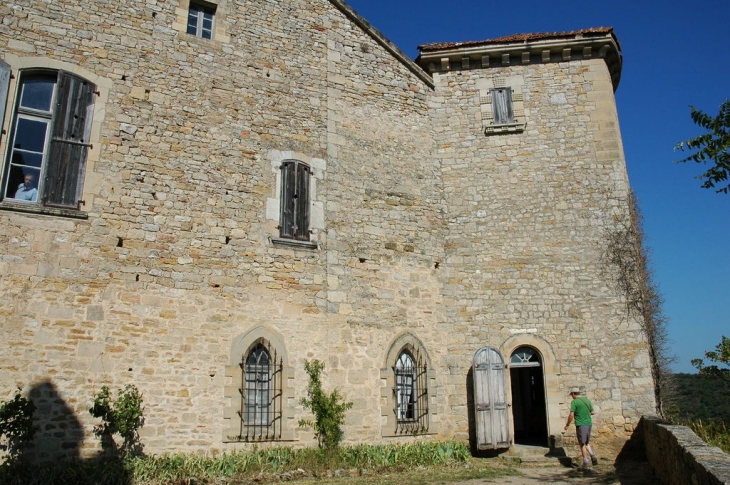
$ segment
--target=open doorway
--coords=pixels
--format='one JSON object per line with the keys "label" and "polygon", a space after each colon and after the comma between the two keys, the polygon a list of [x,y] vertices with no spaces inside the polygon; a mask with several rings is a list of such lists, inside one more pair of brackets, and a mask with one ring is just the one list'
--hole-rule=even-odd
{"label": "open doorway", "polygon": [[544,379],[542,359],[538,351],[531,347],[524,346],[516,349],[510,357],[510,375],[513,419],[514,427],[514,439],[516,444],[543,446],[548,446],[548,435]]}

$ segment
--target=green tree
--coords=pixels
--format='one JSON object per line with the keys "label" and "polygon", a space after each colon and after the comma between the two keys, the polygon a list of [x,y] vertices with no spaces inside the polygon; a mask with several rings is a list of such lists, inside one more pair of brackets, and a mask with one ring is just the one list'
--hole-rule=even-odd
{"label": "green tree", "polygon": [[313,426],[318,441],[319,447],[329,450],[337,448],[342,438],[342,429],[345,419],[345,411],[353,406],[353,402],[344,402],[343,396],[336,389],[329,394],[325,393],[322,387],[321,376],[325,364],[316,359],[310,362],[305,360],[304,365],[309,378],[307,393],[307,398],[301,398],[300,403],[306,409],[311,410],[315,417],[314,421],[303,419],[299,421],[299,426]]}
{"label": "green tree", "polygon": [[730,338],[722,336],[721,342],[716,346],[715,351],[709,351],[705,352],[705,358],[711,362],[719,363],[721,365],[705,365],[704,359],[692,359],[691,364],[698,369],[699,373],[706,376],[715,377],[720,377],[726,379],[730,379]]}
{"label": "green tree", "polygon": [[691,117],[694,123],[708,132],[675,145],[675,151],[688,151],[697,150],[695,153],[677,162],[682,163],[689,161],[693,161],[697,163],[705,163],[709,162],[714,163],[705,173],[698,177],[704,180],[701,188],[717,188],[716,192],[728,193],[730,189],[730,99],[720,105],[720,112],[715,118],[691,106]]}
{"label": "green tree", "polygon": [[33,402],[27,399],[21,395],[20,389],[18,389],[13,399],[8,401],[0,401],[0,450],[8,452],[12,460],[18,457],[22,448],[30,444],[34,437],[36,428],[33,424],[33,419],[36,408]]}

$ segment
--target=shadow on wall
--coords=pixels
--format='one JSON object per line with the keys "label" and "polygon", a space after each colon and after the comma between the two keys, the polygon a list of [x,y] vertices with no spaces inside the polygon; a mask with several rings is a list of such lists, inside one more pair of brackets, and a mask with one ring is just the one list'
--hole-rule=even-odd
{"label": "shadow on wall", "polygon": [[63,483],[99,483],[102,478],[104,483],[116,485],[131,485],[131,478],[118,457],[109,455],[108,450],[91,459],[81,460],[80,450],[84,440],[85,432],[77,416],[60,395],[52,381],[45,381],[31,387],[28,393],[28,398],[36,407],[33,419],[36,432],[33,441],[13,460],[6,459],[0,466],[0,482],[8,485],[31,483],[62,483],[57,481],[61,475]]}
{"label": "shadow on wall", "polygon": [[35,406],[34,422],[37,428],[35,438],[30,447],[25,451],[24,458],[33,463],[40,463],[65,459],[78,460],[80,453],[80,448],[84,439],[84,431],[79,420],[59,394],[54,384],[48,380],[32,387],[29,392],[28,396]]}

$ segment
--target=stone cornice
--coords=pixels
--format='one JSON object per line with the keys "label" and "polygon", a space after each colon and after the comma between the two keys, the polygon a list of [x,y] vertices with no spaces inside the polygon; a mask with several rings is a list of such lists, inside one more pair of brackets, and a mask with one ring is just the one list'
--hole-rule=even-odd
{"label": "stone cornice", "polygon": [[545,34],[542,38],[538,35],[508,38],[503,41],[491,41],[427,45],[419,46],[421,53],[416,61],[429,73],[462,70],[556,62],[565,62],[585,59],[598,58],[604,59],[610,72],[614,90],[618,87],[621,74],[622,56],[619,44],[611,29],[605,29],[601,32],[589,31],[579,31],[567,34]]}
{"label": "stone cornice", "polygon": [[435,85],[433,79],[417,64],[405,54],[376,28],[360,15],[343,0],[328,0],[347,17],[400,62],[410,71],[428,86],[433,89]]}

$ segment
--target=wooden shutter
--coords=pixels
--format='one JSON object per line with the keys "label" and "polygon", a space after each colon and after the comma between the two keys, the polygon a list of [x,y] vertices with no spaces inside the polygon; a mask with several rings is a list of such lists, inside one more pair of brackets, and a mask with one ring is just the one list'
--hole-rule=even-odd
{"label": "wooden shutter", "polygon": [[0,140],[2,140],[2,129],[4,120],[5,110],[7,102],[11,72],[10,66],[4,62],[0,60]]}
{"label": "wooden shutter", "polygon": [[497,349],[490,347],[483,347],[476,352],[473,359],[473,378],[477,448],[480,450],[506,448],[510,447],[510,439],[506,389],[506,377],[504,361],[502,355]]}
{"label": "wooden shutter", "polygon": [[306,164],[292,160],[286,160],[281,167],[281,178],[282,182],[281,189],[280,229],[280,237],[309,241],[309,197],[310,169]]}
{"label": "wooden shutter", "polygon": [[78,209],[81,201],[87,154],[90,147],[89,143],[96,86],[88,81],[64,71],[59,71],[51,132],[51,142],[46,166],[43,201],[47,205]]}
{"label": "wooden shutter", "polygon": [[297,164],[297,173],[296,192],[295,196],[296,200],[295,231],[294,238],[307,241],[309,240],[309,186],[310,182],[309,178],[310,174],[309,167],[303,164]]}
{"label": "wooden shutter", "polygon": [[285,161],[281,167],[281,197],[280,220],[280,237],[285,238],[290,238],[294,237],[294,218],[295,202],[294,198],[295,168],[295,162],[291,161]]}
{"label": "wooden shutter", "polygon": [[492,99],[494,119],[494,124],[508,124],[514,122],[514,116],[512,103],[511,88],[507,87],[492,90]]}

